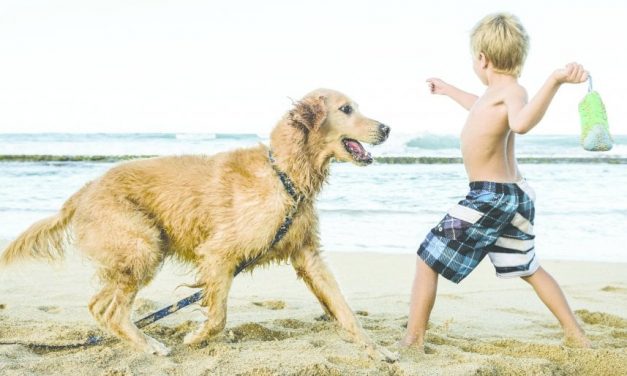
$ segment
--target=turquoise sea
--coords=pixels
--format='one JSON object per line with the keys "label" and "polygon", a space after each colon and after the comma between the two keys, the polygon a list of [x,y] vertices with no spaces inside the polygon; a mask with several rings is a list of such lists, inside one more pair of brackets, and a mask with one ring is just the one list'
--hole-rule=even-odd
{"label": "turquoise sea", "polygon": [[[387,157],[365,168],[343,163],[333,163],[331,176],[318,201],[324,250],[408,253],[413,253],[431,227],[435,225],[447,210],[466,194],[467,183],[463,165],[459,163],[459,142],[455,136],[429,135],[392,135],[385,144],[368,148],[374,156]],[[605,153],[589,153],[580,148],[577,135],[543,136],[528,135],[518,138],[518,152],[523,173],[537,192],[536,247],[539,258],[627,262],[627,136],[615,136],[616,145],[612,151]],[[268,142],[267,137],[253,134],[0,134],[0,240],[12,239],[36,220],[54,213],[74,191],[124,159],[150,155],[207,154]]]}

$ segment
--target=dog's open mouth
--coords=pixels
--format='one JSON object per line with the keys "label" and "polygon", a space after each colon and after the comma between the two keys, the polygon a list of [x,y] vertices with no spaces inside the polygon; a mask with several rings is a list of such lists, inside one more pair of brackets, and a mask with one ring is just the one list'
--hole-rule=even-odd
{"label": "dog's open mouth", "polygon": [[357,162],[361,164],[370,164],[373,160],[371,154],[365,150],[361,143],[356,140],[348,138],[344,138],[342,141],[346,150],[350,153],[353,159]]}

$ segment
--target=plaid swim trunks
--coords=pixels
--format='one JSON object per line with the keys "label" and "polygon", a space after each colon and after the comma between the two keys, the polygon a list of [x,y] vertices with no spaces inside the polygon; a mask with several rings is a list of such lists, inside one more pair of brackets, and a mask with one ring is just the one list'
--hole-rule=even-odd
{"label": "plaid swim trunks", "polygon": [[534,205],[535,193],[524,179],[517,183],[471,182],[468,195],[448,212],[438,225],[431,230],[419,248],[417,253],[429,266],[444,277],[454,282],[458,283],[468,275],[487,254],[496,269],[497,276],[505,278],[531,275],[538,269],[539,264],[535,256],[533,226],[535,211]]}

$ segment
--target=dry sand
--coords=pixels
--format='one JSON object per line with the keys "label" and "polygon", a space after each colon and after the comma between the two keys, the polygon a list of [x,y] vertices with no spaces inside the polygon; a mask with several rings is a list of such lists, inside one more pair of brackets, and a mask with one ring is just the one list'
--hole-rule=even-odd
{"label": "dry sand", "polygon": [[[276,266],[237,276],[230,295],[228,323],[225,332],[202,348],[189,348],[181,343],[184,335],[203,317],[197,306],[189,307],[147,328],[147,332],[174,349],[170,357],[160,357],[137,353],[115,339],[107,345],[60,351],[33,350],[21,345],[0,345],[0,375],[444,375],[627,375],[627,264],[547,261],[543,264],[559,281],[595,347],[591,349],[564,348],[558,323],[523,280],[497,280],[489,262],[485,262],[460,286],[441,280],[424,354],[411,350],[402,350],[400,362],[388,364],[371,360],[353,344],[347,341],[334,322],[321,320],[322,311],[314,297],[296,277],[290,266]],[[58,344],[84,340],[91,334],[102,334],[88,313],[86,303],[97,286],[90,263],[71,256],[57,268],[44,264],[26,264],[0,271],[0,341],[18,341]],[[409,290],[413,276],[415,254],[396,255],[326,252],[325,256],[351,306],[372,338],[379,344],[395,351],[395,342],[402,337],[407,318]],[[156,280],[140,294],[136,306],[136,318],[188,295],[192,290],[177,285],[191,282],[194,276],[179,265],[166,264]]]}

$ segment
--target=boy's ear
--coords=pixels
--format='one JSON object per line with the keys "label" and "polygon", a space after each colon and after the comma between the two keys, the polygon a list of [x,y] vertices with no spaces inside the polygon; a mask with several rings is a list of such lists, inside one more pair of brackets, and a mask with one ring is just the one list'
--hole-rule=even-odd
{"label": "boy's ear", "polygon": [[325,121],[327,116],[327,109],[325,101],[326,97],[321,95],[304,98],[294,104],[294,108],[289,112],[289,116],[292,122],[292,125],[307,131],[317,131]]}
{"label": "boy's ear", "polygon": [[488,60],[486,56],[482,51],[479,55],[480,65],[482,69],[486,69],[488,65]]}

